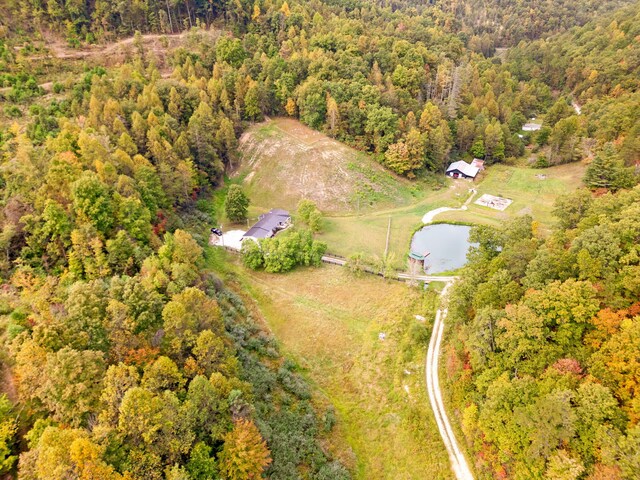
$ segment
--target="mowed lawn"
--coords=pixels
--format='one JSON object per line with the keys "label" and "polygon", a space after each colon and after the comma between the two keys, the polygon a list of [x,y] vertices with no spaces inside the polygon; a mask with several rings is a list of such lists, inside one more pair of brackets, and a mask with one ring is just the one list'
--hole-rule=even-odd
{"label": "mowed lawn", "polygon": [[[475,188],[478,192],[465,211],[445,212],[436,217],[435,221],[452,221],[499,226],[512,218],[528,214],[540,223],[542,230],[549,230],[555,221],[552,212],[555,198],[580,187],[585,168],[583,164],[575,163],[541,170],[520,166],[494,165],[489,167],[482,177],[474,182],[463,180],[450,180],[447,187],[429,192],[423,198],[412,205],[369,213],[364,215],[330,216],[325,219],[325,229],[319,237],[327,243],[332,253],[345,256],[359,252],[380,256],[384,255],[389,217],[391,217],[391,231],[389,241],[389,251],[394,255],[397,266],[404,265],[414,230],[422,224],[421,219],[426,212],[441,207],[459,208],[469,196],[469,188]],[[476,200],[485,193],[512,199],[513,203],[503,212],[475,204]],[[536,175],[546,175],[543,180]]]}
{"label": "mowed lawn", "polygon": [[[330,438],[326,439],[326,447],[351,468],[356,479],[452,479],[448,458],[431,412],[424,384],[424,362],[427,344],[409,340],[412,325],[416,323],[415,314],[423,314],[431,322],[437,296],[433,294],[425,296],[403,284],[374,277],[354,278],[346,269],[330,266],[313,269],[300,269],[285,275],[273,275],[248,271],[238,265],[237,277],[256,302],[259,311],[287,354],[296,360],[319,393],[335,407],[338,421]],[[384,340],[379,339],[380,332],[386,335]]]}
{"label": "mowed lawn", "polygon": [[[489,208],[471,203],[467,211],[463,212],[447,212],[440,215],[437,220],[453,220],[498,226],[511,218],[527,214],[531,215],[535,220],[539,222],[543,229],[548,230],[556,221],[552,214],[553,206],[557,197],[570,192],[580,187],[586,166],[581,163],[573,163],[545,169],[499,165],[490,166],[482,178],[476,182],[478,193],[473,202],[484,193],[511,199],[513,202],[503,213]],[[539,179],[538,175],[545,175]]]}
{"label": "mowed lawn", "polygon": [[390,209],[385,209],[362,215],[328,216],[323,220],[323,230],[317,237],[327,243],[329,252],[344,256],[360,252],[380,257],[384,255],[387,239],[387,234],[390,218],[391,224],[389,239],[389,253],[395,257],[395,262],[399,267],[403,265],[409,249],[412,234],[422,223],[422,218],[425,213],[433,209],[445,206],[454,207],[460,207],[468,197],[471,186],[468,182],[451,182],[438,190],[430,190],[423,199],[417,201],[411,205]]}

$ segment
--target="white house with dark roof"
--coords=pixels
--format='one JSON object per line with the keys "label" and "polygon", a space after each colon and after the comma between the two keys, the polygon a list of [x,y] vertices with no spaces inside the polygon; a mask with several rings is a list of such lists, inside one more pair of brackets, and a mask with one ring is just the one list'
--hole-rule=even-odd
{"label": "white house with dark roof", "polygon": [[468,163],[462,160],[451,163],[447,170],[445,174],[453,178],[475,179],[480,169],[479,167]]}
{"label": "white house with dark roof", "polygon": [[291,217],[288,211],[280,209],[273,209],[267,213],[260,216],[258,222],[253,225],[243,236],[242,239],[250,238],[256,241],[260,239],[269,238],[273,237],[276,233],[290,226],[291,222]]}

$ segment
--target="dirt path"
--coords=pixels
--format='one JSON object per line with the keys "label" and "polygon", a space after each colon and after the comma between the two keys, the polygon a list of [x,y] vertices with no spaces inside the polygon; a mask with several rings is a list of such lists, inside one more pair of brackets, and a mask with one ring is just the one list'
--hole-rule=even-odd
{"label": "dirt path", "polygon": [[[48,58],[53,58],[67,60],[78,60],[97,59],[102,64],[108,64],[113,61],[123,61],[134,48],[135,37],[129,37],[105,44],[84,46],[76,49],[71,47],[52,34],[43,33],[46,43],[47,53],[25,57],[29,60],[40,60]],[[146,53],[150,53],[161,57],[168,51],[179,46],[187,36],[191,34],[192,30],[187,30],[180,33],[172,34],[147,34],[141,35],[141,44]],[[199,34],[215,37],[220,35],[222,31],[214,28],[207,30],[197,30]]]}
{"label": "dirt path", "polygon": [[424,224],[428,224],[433,221],[435,216],[448,211],[462,211],[467,210],[467,206],[471,201],[477,193],[477,189],[471,189],[471,194],[465,202],[462,207],[458,208],[443,207],[432,210],[428,212],[423,216],[422,221]]}
{"label": "dirt path", "polygon": [[[452,469],[457,480],[473,480],[474,478],[463,453],[459,447],[445,409],[439,383],[439,363],[440,351],[444,328],[444,320],[448,312],[447,308],[442,308],[437,311],[426,360],[426,373],[427,391],[440,433],[450,458]],[[446,301],[446,293],[453,282],[449,282],[441,292],[441,298],[444,305]]]}
{"label": "dirt path", "polygon": [[2,380],[2,387],[0,388],[0,392],[5,393],[7,397],[12,403],[16,403],[18,399],[17,389],[14,380],[11,370],[7,365],[0,365],[0,377]]}

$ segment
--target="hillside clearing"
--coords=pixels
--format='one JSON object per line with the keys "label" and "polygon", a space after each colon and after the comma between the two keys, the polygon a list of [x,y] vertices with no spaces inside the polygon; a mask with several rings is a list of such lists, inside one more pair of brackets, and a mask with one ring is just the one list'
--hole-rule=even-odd
{"label": "hillside clearing", "polygon": [[236,175],[241,177],[254,206],[266,209],[276,206],[293,210],[301,198],[313,199],[322,211],[332,213],[350,213],[397,205],[407,205],[423,194],[423,185],[411,182],[390,173],[368,156],[307,127],[294,119],[278,118],[254,126],[245,132],[240,140],[240,150],[242,161]]}
{"label": "hillside clearing", "polygon": [[356,151],[292,119],[278,118],[254,126],[243,135],[240,148],[242,161],[233,181],[242,181],[252,203],[251,214],[255,216],[274,207],[287,208],[293,211],[301,198],[308,198],[316,202],[325,215],[322,232],[318,237],[327,243],[331,253],[345,256],[360,252],[379,257],[384,255],[389,217],[391,221],[389,252],[396,267],[403,267],[413,231],[418,228],[425,213],[440,207],[460,208],[470,194],[469,189],[475,188],[479,199],[484,193],[511,199],[513,203],[503,212],[470,202],[466,211],[452,211],[441,213],[434,221],[455,221],[498,226],[513,217],[530,214],[546,232],[553,224],[552,210],[556,197],[580,187],[585,167],[581,162],[538,170],[524,166],[492,165],[475,181],[443,179],[444,186],[433,182],[433,189],[424,182],[412,182],[389,173],[365,154]]}

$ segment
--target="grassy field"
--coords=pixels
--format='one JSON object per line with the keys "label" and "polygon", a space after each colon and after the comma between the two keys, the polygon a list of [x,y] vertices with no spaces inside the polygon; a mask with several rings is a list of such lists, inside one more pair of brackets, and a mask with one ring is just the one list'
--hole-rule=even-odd
{"label": "grassy field", "polygon": [[[581,185],[581,180],[584,174],[585,165],[579,163],[573,163],[545,169],[533,169],[526,167],[521,167],[502,165],[492,165],[480,180],[475,183],[478,193],[477,198],[486,193],[511,199],[514,201],[503,213],[489,208],[471,203],[467,211],[461,212],[445,212],[437,220],[454,220],[493,225],[497,226],[510,218],[527,214],[531,215],[540,223],[543,228],[548,229],[555,221],[552,215],[552,211],[555,200],[558,196],[576,189]],[[539,178],[538,175],[544,175],[546,178]]]}
{"label": "grassy field", "polygon": [[[231,270],[226,279],[227,283],[237,285],[255,301],[254,306],[278,339],[285,353],[296,360],[321,397],[335,406],[338,422],[326,444],[327,448],[350,467],[356,479],[452,479],[448,458],[431,413],[424,383],[424,363],[431,322],[424,326],[413,317],[416,313],[432,319],[437,297],[435,290],[423,294],[402,284],[373,277],[354,278],[343,268],[327,266],[317,269],[301,269],[285,275],[272,275],[247,271],[230,257],[226,265]],[[381,332],[386,334],[385,340],[378,339]]]}
{"label": "grassy field", "polygon": [[[319,237],[328,244],[331,252],[345,256],[359,251],[382,256],[385,250],[388,221],[391,216],[391,231],[389,247],[400,267],[404,263],[413,232],[421,223],[422,216],[430,210],[444,206],[458,208],[469,196],[468,188],[474,187],[479,191],[473,201],[485,193],[513,199],[513,203],[503,212],[471,203],[466,211],[444,212],[437,217],[436,221],[452,221],[499,226],[511,218],[528,214],[538,221],[543,229],[548,230],[555,220],[551,214],[556,197],[579,187],[585,166],[579,164],[570,164],[537,171],[527,167],[500,165],[491,166],[482,178],[473,183],[466,181],[450,181],[447,187],[429,192],[425,197],[411,205],[359,215],[339,216],[335,215],[325,218],[325,229]],[[545,179],[538,179],[537,174],[547,175]]]}
{"label": "grassy field", "polygon": [[[304,197],[314,199],[326,216],[319,238],[327,243],[330,252],[345,256],[359,252],[380,257],[384,256],[388,224],[391,217],[389,250],[397,267],[403,267],[412,235],[426,212],[439,207],[460,207],[467,198],[471,187],[479,190],[475,200],[485,193],[510,198],[514,202],[503,212],[470,203],[467,211],[447,212],[437,217],[438,221],[456,221],[497,226],[514,217],[530,213],[546,231],[554,222],[551,212],[556,196],[579,187],[585,166],[579,163],[538,170],[523,166],[493,165],[473,183],[462,180],[443,179],[443,183],[412,182],[389,173],[365,155],[310,129],[291,119],[278,119],[253,126],[242,139],[242,162],[234,180],[242,182],[252,201],[251,215],[255,216],[275,206],[294,210],[298,201]],[[543,180],[536,175],[546,175]]]}
{"label": "grassy field", "polygon": [[295,120],[287,118],[279,118],[253,126],[240,139],[241,163],[234,176],[241,180],[252,201],[254,210],[258,212],[276,207],[294,210],[301,199],[306,198],[314,200],[322,211],[330,213],[350,213],[364,212],[401,205],[409,205],[425,194],[425,184],[418,182],[412,182],[389,172],[368,156],[307,127]]}

